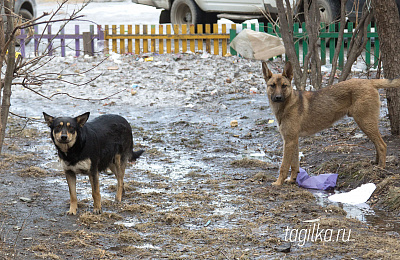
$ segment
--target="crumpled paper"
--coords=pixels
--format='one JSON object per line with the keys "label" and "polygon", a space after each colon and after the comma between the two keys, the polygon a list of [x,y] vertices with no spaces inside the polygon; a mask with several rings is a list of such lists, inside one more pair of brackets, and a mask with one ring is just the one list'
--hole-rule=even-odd
{"label": "crumpled paper", "polygon": [[350,204],[354,205],[363,203],[367,202],[370,197],[376,189],[376,185],[373,183],[366,183],[368,184],[364,184],[357,188],[348,192],[335,194],[328,197],[329,200],[333,202],[338,202]]}
{"label": "crumpled paper", "polygon": [[243,57],[252,59],[265,60],[285,53],[284,45],[281,38],[263,32],[259,32],[248,29],[244,29],[234,38],[230,44],[230,46],[234,49]]}
{"label": "crumpled paper", "polygon": [[300,168],[300,172],[298,174],[296,181],[299,186],[304,188],[313,189],[324,190],[333,189],[336,185],[338,174],[328,173],[330,174],[321,174],[316,176],[312,176],[310,177],[304,169]]}

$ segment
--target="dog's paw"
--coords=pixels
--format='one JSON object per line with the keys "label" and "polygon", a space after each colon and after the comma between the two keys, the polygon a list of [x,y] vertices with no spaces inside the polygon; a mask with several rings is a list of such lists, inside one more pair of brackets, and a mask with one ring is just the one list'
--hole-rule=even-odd
{"label": "dog's paw", "polygon": [[102,209],[100,208],[98,209],[93,209],[93,213],[94,215],[98,215],[102,214]]}
{"label": "dog's paw", "polygon": [[70,210],[65,213],[68,215],[76,215],[77,211],[75,210]]}
{"label": "dog's paw", "polygon": [[281,186],[282,184],[282,182],[280,182],[276,181],[271,184],[274,186]]}
{"label": "dog's paw", "polygon": [[292,184],[296,183],[296,180],[289,178],[285,180],[285,183]]}

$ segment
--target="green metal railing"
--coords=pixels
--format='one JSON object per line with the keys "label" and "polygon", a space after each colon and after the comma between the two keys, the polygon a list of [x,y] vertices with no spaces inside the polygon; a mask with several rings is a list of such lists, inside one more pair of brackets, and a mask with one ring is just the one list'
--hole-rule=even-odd
{"label": "green metal railing", "polygon": [[[327,55],[329,55],[329,63],[332,63],[335,49],[339,35],[338,29],[340,28],[340,24],[331,24],[327,26],[325,24],[321,24],[321,28],[319,37],[320,39],[320,56],[322,65],[327,64]],[[378,66],[379,58],[379,39],[376,30],[369,25],[367,31],[367,42],[365,50],[362,55],[364,57],[367,67],[372,67],[376,68]],[[298,58],[302,58],[304,60],[308,51],[308,43],[305,23],[300,24],[296,22],[293,27],[294,40],[296,53]],[[350,22],[346,24],[346,26],[340,51],[338,63],[339,68],[343,68],[346,54],[350,45],[350,41],[353,34],[354,24]],[[265,27],[263,23],[257,24],[250,24],[250,26],[246,24],[242,24],[242,29],[249,29],[261,31],[280,37],[279,27],[269,23]],[[230,42],[237,36],[237,28],[232,28],[230,31]],[[231,48],[229,52],[233,55],[237,55],[237,52]],[[302,52],[300,53],[300,48],[302,48]],[[301,53],[302,57],[300,57]]]}

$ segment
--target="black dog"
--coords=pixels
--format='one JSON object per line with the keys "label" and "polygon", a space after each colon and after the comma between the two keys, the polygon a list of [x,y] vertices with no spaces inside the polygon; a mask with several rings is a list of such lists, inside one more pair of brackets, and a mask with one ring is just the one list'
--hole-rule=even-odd
{"label": "black dog", "polygon": [[127,120],[120,116],[116,115],[104,115],[97,118],[90,122],[86,123],[90,113],[88,112],[74,118],[68,117],[53,117],[43,112],[46,121],[51,130],[51,137],[58,151],[58,155],[63,166],[68,184],[70,195],[70,208],[67,214],[76,215],[77,210],[76,177],[77,173],[87,174],[90,180],[94,205],[93,214],[101,214],[101,199],[99,183],[99,172],[106,170],[108,168],[114,173],[117,179],[117,186],[116,201],[120,202],[124,189],[123,179],[127,162],[135,160],[145,151],[141,150],[133,152],[133,140],[131,127]]}

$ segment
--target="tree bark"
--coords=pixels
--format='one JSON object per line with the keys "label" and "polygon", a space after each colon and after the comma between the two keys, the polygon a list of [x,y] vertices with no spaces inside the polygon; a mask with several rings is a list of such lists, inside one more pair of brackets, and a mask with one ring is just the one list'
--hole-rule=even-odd
{"label": "tree bark", "polygon": [[[383,69],[385,78],[392,79],[400,77],[400,32],[399,28],[400,24],[400,20],[397,6],[395,0],[388,0],[384,1],[376,0],[372,0],[372,8],[373,6],[375,20],[377,24],[380,43],[380,53],[382,60]],[[400,135],[400,93],[399,89],[387,89],[386,93],[391,130],[392,135]]]}
{"label": "tree bark", "polygon": [[[4,84],[2,90],[2,95],[0,115],[0,153],[1,153],[4,141],[7,123],[9,112],[11,92],[11,87],[14,76],[15,60],[15,43],[13,38],[10,43],[8,47],[7,62],[6,70],[4,78]],[[5,8],[5,13],[8,17],[7,22],[6,32],[5,34],[7,40],[10,37],[14,38],[13,32],[14,30],[14,18],[12,10],[14,10],[14,1],[6,0],[4,3]]]}

